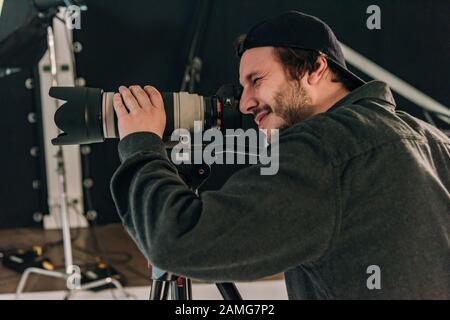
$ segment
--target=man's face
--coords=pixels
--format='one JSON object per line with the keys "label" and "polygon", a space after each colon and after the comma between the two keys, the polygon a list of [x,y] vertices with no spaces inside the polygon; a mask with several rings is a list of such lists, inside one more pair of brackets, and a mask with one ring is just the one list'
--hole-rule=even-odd
{"label": "man's face", "polygon": [[242,113],[249,114],[254,114],[256,122],[260,129],[279,129],[290,126],[305,119],[305,115],[310,107],[310,100],[305,90],[301,85],[298,79],[294,80],[290,79],[280,63],[275,57],[273,51],[273,47],[260,47],[250,49],[245,51],[241,59],[240,66],[240,82],[243,87],[243,91],[240,103],[240,109]]}

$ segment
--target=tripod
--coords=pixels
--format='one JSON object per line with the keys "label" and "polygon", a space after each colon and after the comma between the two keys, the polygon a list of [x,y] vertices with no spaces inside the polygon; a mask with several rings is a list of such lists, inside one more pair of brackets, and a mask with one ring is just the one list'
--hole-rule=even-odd
{"label": "tripod", "polygon": [[[30,275],[35,274],[56,278],[64,279],[66,282],[67,293],[64,299],[69,299],[75,291],[89,290],[95,288],[112,285],[121,292],[123,296],[129,298],[130,296],[124,289],[121,283],[112,277],[108,277],[85,284],[81,285],[81,277],[80,268],[73,264],[73,260],[70,230],[68,221],[67,200],[67,185],[63,149],[60,145],[56,151],[57,165],[57,170],[59,190],[59,206],[64,253],[65,268],[65,272],[53,271],[37,268],[27,268],[22,275],[16,290],[16,299],[20,299]],[[53,27],[48,25],[47,32],[48,47],[50,59],[52,86],[58,86],[56,52]],[[58,109],[58,104],[55,99],[55,105]]]}
{"label": "tripod", "polygon": [[[196,83],[200,81],[200,75],[202,68],[202,60],[196,54],[202,40],[202,36],[207,28],[208,19],[212,6],[211,0],[202,0],[199,4],[197,20],[189,47],[187,63],[182,80],[181,91],[194,92]],[[157,268],[152,268],[152,285],[149,298],[151,300],[167,300],[170,291],[172,300],[192,300],[192,283],[191,279],[175,275]],[[184,166],[185,165],[178,166],[180,175],[189,186],[197,193],[200,186],[208,177],[211,170],[208,164],[203,163],[202,165]],[[225,300],[243,300],[234,283],[215,283],[220,293]]]}
{"label": "tripod", "polygon": [[[169,289],[171,293],[171,300],[192,300],[192,280],[181,276],[177,276],[167,272],[165,272],[156,268],[153,268],[152,273],[152,285],[149,300],[168,300]],[[215,283],[224,300],[243,300],[234,283]]]}
{"label": "tripod", "polygon": [[[171,294],[171,300],[192,300],[192,280],[187,278],[170,273],[153,267],[151,276],[152,280],[152,285],[149,298],[151,300],[168,300],[169,290]],[[182,164],[177,167],[179,174],[183,179],[197,194],[200,187],[208,178],[211,172],[210,166],[204,163],[197,165],[186,165]],[[216,287],[217,287],[224,300],[243,300],[234,283],[216,283]]]}

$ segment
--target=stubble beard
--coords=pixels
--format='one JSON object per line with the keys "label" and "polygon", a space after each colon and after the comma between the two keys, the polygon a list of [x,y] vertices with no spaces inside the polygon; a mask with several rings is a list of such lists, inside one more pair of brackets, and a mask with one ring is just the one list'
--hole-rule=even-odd
{"label": "stubble beard", "polygon": [[280,117],[284,122],[282,126],[278,129],[284,129],[292,126],[309,118],[311,111],[311,99],[304,88],[299,81],[289,81],[286,86],[278,91],[275,95],[274,100],[275,103],[272,107],[274,114]]}

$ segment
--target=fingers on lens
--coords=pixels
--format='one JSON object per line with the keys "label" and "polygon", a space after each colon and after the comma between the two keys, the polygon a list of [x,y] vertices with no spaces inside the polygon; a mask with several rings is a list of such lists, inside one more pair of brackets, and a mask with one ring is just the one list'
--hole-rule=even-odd
{"label": "fingers on lens", "polygon": [[114,109],[115,109],[118,116],[128,114],[128,112],[123,102],[121,94],[117,93],[115,94],[114,95]]}
{"label": "fingers on lens", "polygon": [[139,86],[131,86],[130,89],[133,94],[139,103],[141,107],[145,109],[145,108],[150,107],[151,102],[148,96],[144,90]]}
{"label": "fingers on lens", "polygon": [[139,111],[140,107],[138,102],[132,93],[129,89],[123,86],[121,86],[120,88],[119,86],[119,91],[121,94],[127,108],[131,111]]}
{"label": "fingers on lens", "polygon": [[154,107],[161,107],[163,104],[162,96],[161,95],[157,89],[152,86],[148,85],[144,87],[144,89],[147,93]]}

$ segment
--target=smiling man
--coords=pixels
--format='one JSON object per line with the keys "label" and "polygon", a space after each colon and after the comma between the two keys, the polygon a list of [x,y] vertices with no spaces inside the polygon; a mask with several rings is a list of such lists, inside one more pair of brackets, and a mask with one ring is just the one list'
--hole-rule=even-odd
{"label": "smiling man", "polygon": [[[254,114],[256,122],[260,129],[283,129],[310,118],[316,114],[324,112],[337,101],[349,93],[351,82],[346,83],[336,80],[339,72],[329,64],[325,54],[320,52],[302,49],[263,46],[250,49],[244,52],[241,59],[240,70],[241,84],[243,88],[243,92],[240,103],[241,112]],[[244,47],[246,38],[242,36],[237,46]],[[306,72],[311,73],[306,77],[304,76]],[[355,75],[355,82],[359,82]]]}
{"label": "smiling man", "polygon": [[279,169],[276,175],[260,176],[260,164],[236,172],[220,190],[196,194],[186,186],[168,157],[161,139],[165,126],[164,106],[160,93],[153,87],[121,87],[114,101],[120,132],[119,154],[122,162],[111,182],[112,194],[123,223],[142,251],[155,266],[173,273],[208,281],[233,281],[252,280],[284,271],[290,299],[384,299],[421,298],[450,299],[450,213],[450,140],[437,129],[403,112],[397,111],[392,94],[386,84],[380,81],[364,82],[347,70],[341,49],[331,29],[318,18],[292,11],[260,23],[238,41],[238,53],[240,57],[240,79],[243,89],[240,105],[242,113],[253,113],[260,129],[282,129],[279,138]]}

